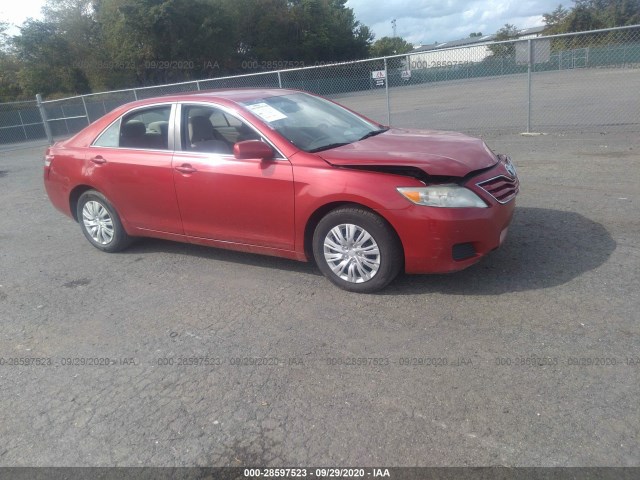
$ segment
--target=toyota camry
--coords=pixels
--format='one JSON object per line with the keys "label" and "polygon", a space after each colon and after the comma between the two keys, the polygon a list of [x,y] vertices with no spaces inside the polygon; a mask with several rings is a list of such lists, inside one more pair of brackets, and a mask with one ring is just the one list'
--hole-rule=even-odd
{"label": "toyota camry", "polygon": [[322,97],[299,91],[282,89],[240,89],[193,93],[142,100],[116,108],[68,140],[50,146],[45,155],[44,184],[52,205],[79,223],[82,232],[91,245],[107,253],[123,250],[137,237],[153,237],[305,261],[314,261],[323,274],[338,287],[355,292],[372,292],[383,288],[402,271],[410,274],[455,272],[470,266],[503,243],[513,214],[520,182],[509,156],[495,154],[482,140],[453,132],[386,127]]}

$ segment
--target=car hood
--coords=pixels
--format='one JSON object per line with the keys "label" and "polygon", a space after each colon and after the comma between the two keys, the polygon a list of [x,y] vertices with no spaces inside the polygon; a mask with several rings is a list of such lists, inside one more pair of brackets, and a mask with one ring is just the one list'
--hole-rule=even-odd
{"label": "car hood", "polygon": [[463,177],[471,172],[493,166],[498,160],[482,140],[459,133],[439,131],[399,129],[393,128],[383,133],[364,140],[317,153],[330,164],[337,166],[405,166],[418,167],[429,175]]}

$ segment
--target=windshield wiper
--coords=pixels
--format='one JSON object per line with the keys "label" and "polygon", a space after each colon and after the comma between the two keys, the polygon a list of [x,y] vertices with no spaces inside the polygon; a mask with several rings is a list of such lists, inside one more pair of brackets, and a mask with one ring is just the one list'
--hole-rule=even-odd
{"label": "windshield wiper", "polygon": [[314,153],[338,147],[350,144],[350,142],[342,142],[338,143],[334,143],[330,144],[324,146],[309,150],[307,150],[307,152],[312,153]]}
{"label": "windshield wiper", "polygon": [[360,141],[376,135],[380,134],[389,130],[389,127],[385,127],[378,130],[376,130],[369,132],[360,138],[358,141]]}
{"label": "windshield wiper", "polygon": [[[310,153],[314,153],[350,144],[351,142],[342,142],[338,143],[334,143],[330,144],[310,150],[306,150]],[[373,136],[380,134],[389,130],[389,127],[383,127],[383,128],[369,132],[356,141],[360,141]]]}

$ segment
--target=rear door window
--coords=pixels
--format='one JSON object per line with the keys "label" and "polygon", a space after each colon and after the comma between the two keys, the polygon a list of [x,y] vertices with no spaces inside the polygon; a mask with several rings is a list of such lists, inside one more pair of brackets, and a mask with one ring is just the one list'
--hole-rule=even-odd
{"label": "rear door window", "polygon": [[171,104],[162,106],[135,110],[119,119],[104,130],[93,143],[94,146],[104,147],[161,150],[169,150],[169,123],[171,112]]}

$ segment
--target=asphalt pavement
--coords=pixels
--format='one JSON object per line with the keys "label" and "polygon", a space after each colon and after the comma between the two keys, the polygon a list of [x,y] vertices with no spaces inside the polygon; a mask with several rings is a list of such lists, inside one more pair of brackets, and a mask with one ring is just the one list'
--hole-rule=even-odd
{"label": "asphalt pavement", "polygon": [[451,275],[402,276],[379,295],[357,295],[334,288],[312,264],[155,240],[141,240],[123,254],[103,254],[89,245],[74,222],[52,208],[42,187],[42,147],[0,151],[0,435],[0,466],[469,466],[639,466],[640,297],[640,137],[637,132],[602,129],[532,137],[498,133],[485,139],[495,151],[512,154],[523,185],[515,217],[504,246],[470,269]]}

